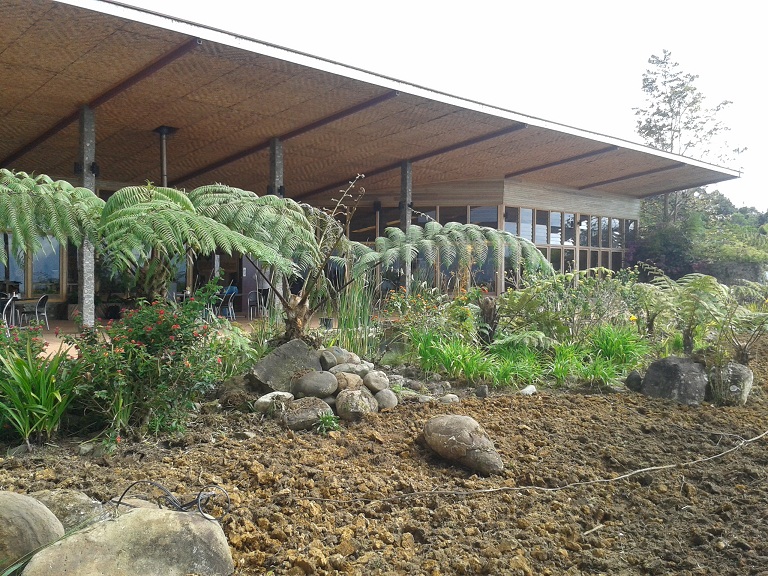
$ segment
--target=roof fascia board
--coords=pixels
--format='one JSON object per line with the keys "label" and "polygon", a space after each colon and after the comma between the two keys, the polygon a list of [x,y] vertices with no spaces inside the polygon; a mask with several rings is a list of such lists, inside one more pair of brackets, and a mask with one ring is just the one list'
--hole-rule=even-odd
{"label": "roof fascia board", "polygon": [[130,6],[110,0],[54,0],[59,2],[174,31],[180,33],[300,65],[401,92],[528,125],[560,132],[573,136],[597,141],[642,153],[685,163],[691,166],[712,170],[732,178],[741,176],[739,171],[652,148],[629,141],[521,114],[505,109],[462,98],[377,74],[361,69],[232,33]]}

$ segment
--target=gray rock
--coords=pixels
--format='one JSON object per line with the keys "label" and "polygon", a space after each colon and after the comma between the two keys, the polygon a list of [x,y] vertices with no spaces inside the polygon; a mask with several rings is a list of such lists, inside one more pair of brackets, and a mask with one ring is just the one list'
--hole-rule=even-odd
{"label": "gray rock", "polygon": [[374,395],[381,391],[389,388],[390,384],[387,374],[382,371],[372,370],[365,375],[363,382],[365,385]]}
{"label": "gray rock", "polygon": [[519,391],[519,394],[526,396],[536,395],[537,391],[536,386],[531,384],[525,387]]}
{"label": "gray rock", "polygon": [[390,409],[396,407],[398,403],[398,398],[396,394],[390,389],[383,389],[375,394],[374,397],[378,405],[380,410],[386,409]]}
{"label": "gray rock", "polygon": [[271,352],[256,364],[247,378],[256,384],[266,386],[273,391],[290,391],[295,375],[308,371],[318,371],[322,370],[316,351],[312,349],[302,340],[295,339],[279,347]]}
{"label": "gray rock", "polygon": [[321,350],[318,355],[320,363],[322,370],[327,371],[329,370],[338,364],[336,357],[330,350]]}
{"label": "gray rock", "polygon": [[359,363],[359,357],[343,348],[336,346],[332,346],[326,349],[335,356],[337,364],[352,363]]}
{"label": "gray rock", "polygon": [[441,403],[445,404],[456,403],[460,401],[459,397],[457,395],[453,394],[446,394],[442,396],[437,400]]}
{"label": "gray rock", "polygon": [[75,529],[80,529],[103,518],[105,512],[101,503],[76,490],[62,489],[37,491],[29,495],[46,506],[60,521],[65,531],[69,532]]}
{"label": "gray rock", "polygon": [[337,395],[336,402],[336,410],[339,417],[343,420],[351,422],[358,421],[366,414],[378,411],[378,403],[365,386],[358,389],[350,389],[344,390]]}
{"label": "gray rock", "polygon": [[442,457],[450,461],[458,463],[482,475],[501,473],[503,469],[503,463],[492,442],[480,424],[471,417],[458,415],[445,415],[432,418],[424,426],[424,438],[428,446]]}
{"label": "gray rock", "polygon": [[288,406],[282,417],[283,424],[288,428],[292,430],[311,430],[323,414],[333,414],[333,411],[329,405],[321,399],[314,397],[306,397],[291,402]]}
{"label": "gray rock", "polygon": [[325,398],[323,398],[323,401],[327,403],[326,404],[333,409],[336,405],[336,397],[334,396],[329,396]]}
{"label": "gray rock", "polygon": [[709,376],[709,382],[710,386],[707,397],[716,403],[722,405],[745,405],[752,388],[754,378],[752,370],[747,366],[734,362],[730,362],[721,368],[713,367]]}
{"label": "gray rock", "polygon": [[326,397],[335,393],[338,387],[336,375],[326,371],[307,372],[299,378],[292,384],[291,391],[297,399],[310,396],[321,398]]}
{"label": "gray rock", "polygon": [[646,395],[673,400],[688,405],[697,405],[704,401],[708,382],[704,367],[690,359],[671,356],[653,362],[649,367],[642,382],[641,392]]}
{"label": "gray rock", "polygon": [[359,363],[366,367],[370,370],[374,370],[375,368],[374,364],[370,362],[364,360],[360,360],[360,362]]}
{"label": "gray rock", "polygon": [[36,554],[23,572],[23,576],[85,576],[107,574],[111,576],[182,576],[190,574],[210,576],[228,576],[234,572],[234,565],[226,538],[220,525],[216,522],[205,519],[201,514],[180,512],[161,509],[146,509],[140,508],[123,513],[114,520],[98,523],[57,542]]}
{"label": "gray rock", "polygon": [[[61,523],[47,507],[36,499],[29,496],[10,492],[0,491],[0,570],[11,565],[17,560],[40,547],[51,543],[64,535],[64,529]],[[49,572],[47,576],[58,574],[56,570]]]}
{"label": "gray rock", "polygon": [[636,392],[640,392],[642,388],[642,375],[636,370],[632,370],[627,376],[625,383],[626,387],[630,390]]}
{"label": "gray rock", "polygon": [[420,403],[428,403],[435,402],[436,400],[433,396],[425,395],[422,394],[417,396],[417,401]]}
{"label": "gray rock", "polygon": [[363,387],[363,379],[359,375],[345,372],[340,372],[335,374],[337,380],[338,386],[337,390],[340,391],[348,389],[357,389]]}
{"label": "gray rock", "polygon": [[252,403],[252,408],[254,412],[270,415],[282,414],[287,406],[294,400],[294,395],[288,392],[275,391],[260,397]]}
{"label": "gray rock", "polygon": [[338,364],[332,368],[331,368],[330,372],[335,374],[341,372],[345,372],[359,375],[362,379],[369,371],[369,368],[361,364],[343,363],[342,364]]}

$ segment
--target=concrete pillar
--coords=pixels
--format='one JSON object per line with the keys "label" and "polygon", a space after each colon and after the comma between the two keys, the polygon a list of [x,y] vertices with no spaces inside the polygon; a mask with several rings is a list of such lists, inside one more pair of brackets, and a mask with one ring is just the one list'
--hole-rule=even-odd
{"label": "concrete pillar", "polygon": [[[79,303],[84,327],[93,327],[95,323],[95,262],[94,247],[90,240],[86,239],[79,251],[80,264],[78,268]],[[95,158],[96,139],[95,132],[95,120],[93,110],[87,106],[82,106],[80,117],[80,160],[83,168],[82,173],[82,186],[96,193]]]}
{"label": "concrete pillar", "polygon": [[[412,163],[409,159],[401,162],[401,182],[399,207],[400,217],[400,228],[406,233],[411,225],[413,204],[412,201]],[[404,263],[405,283],[406,293],[410,293],[412,270],[411,262]]]}
{"label": "concrete pillar", "polygon": [[285,196],[284,179],[284,172],[283,149],[282,141],[278,138],[272,138],[270,141],[270,170],[269,189],[270,193],[280,196]]}

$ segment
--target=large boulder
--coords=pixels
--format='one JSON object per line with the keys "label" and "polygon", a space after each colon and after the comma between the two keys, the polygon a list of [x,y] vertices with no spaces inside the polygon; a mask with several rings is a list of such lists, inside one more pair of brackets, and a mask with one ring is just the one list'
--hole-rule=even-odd
{"label": "large boulder", "polygon": [[[0,490],[0,571],[11,565],[17,560],[40,547],[50,544],[65,534],[62,524],[48,508],[37,500],[29,496]],[[59,573],[55,570],[50,572],[48,576]]]}
{"label": "large boulder", "polygon": [[368,413],[378,412],[378,402],[367,388],[364,386],[357,389],[347,389],[338,393],[336,400],[336,411],[340,419],[350,422],[359,421]]}
{"label": "large boulder", "polygon": [[431,418],[424,427],[424,439],[427,445],[439,455],[448,460],[462,465],[482,475],[501,473],[504,467],[501,459],[488,435],[481,425],[471,417],[459,415],[444,415]]}
{"label": "large boulder", "polygon": [[234,572],[234,565],[224,532],[217,522],[208,520],[198,513],[189,513],[153,508],[138,508],[122,514],[115,519],[92,525],[57,542],[36,554],[24,570],[21,576],[88,576],[95,575],[126,576],[185,576],[191,574],[202,576],[228,576]]}
{"label": "large boulder", "polygon": [[704,401],[707,389],[708,379],[704,367],[688,358],[670,356],[653,362],[649,367],[642,382],[641,391],[645,395],[673,400],[688,405],[698,405]]}
{"label": "large boulder", "polygon": [[252,386],[266,387],[271,390],[289,392],[296,375],[310,371],[321,371],[322,369],[317,352],[311,348],[302,340],[294,339],[272,351],[256,364],[248,376],[248,380],[252,382]]}
{"label": "large boulder", "polygon": [[336,375],[326,371],[313,371],[305,374],[300,377],[292,384],[291,391],[297,399],[310,396],[320,398],[325,398],[335,393],[338,387],[338,383]]}
{"label": "large boulder", "polygon": [[713,367],[710,372],[709,379],[710,386],[707,397],[716,403],[722,405],[745,405],[752,388],[754,378],[752,370],[746,366],[732,361],[722,367]]}
{"label": "large boulder", "polygon": [[102,519],[104,512],[103,505],[80,491],[67,489],[56,489],[54,490],[45,490],[32,493],[30,495],[45,505],[61,522],[65,531],[76,530]]}
{"label": "large boulder", "polygon": [[309,430],[313,428],[322,415],[334,414],[332,409],[324,400],[314,397],[306,397],[294,401],[289,404],[283,414],[282,419],[284,425],[291,430]]}
{"label": "large boulder", "polygon": [[340,372],[345,372],[354,374],[358,375],[363,379],[370,370],[369,366],[361,363],[340,363],[330,369],[330,372],[336,374]]}
{"label": "large boulder", "polygon": [[252,403],[252,408],[254,412],[271,416],[277,416],[282,415],[286,408],[294,399],[294,395],[288,392],[274,391],[260,397]]}
{"label": "large boulder", "polygon": [[378,405],[380,410],[391,409],[397,406],[399,401],[397,395],[392,390],[388,389],[384,389],[376,393],[374,397]]}

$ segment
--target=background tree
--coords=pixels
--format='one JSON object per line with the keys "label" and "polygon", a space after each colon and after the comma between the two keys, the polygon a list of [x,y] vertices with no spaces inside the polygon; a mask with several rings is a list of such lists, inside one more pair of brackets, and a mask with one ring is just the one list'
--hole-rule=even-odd
{"label": "background tree", "polygon": [[[672,153],[696,157],[700,159],[721,164],[732,161],[732,156],[743,150],[733,150],[728,153],[723,152],[728,145],[720,141],[720,136],[729,130],[717,117],[732,101],[724,100],[711,109],[705,105],[706,98],[694,84],[699,76],[682,71],[678,62],[673,61],[671,52],[665,49],[660,57],[653,54],[648,61],[651,66],[643,73],[642,86],[646,101],[643,107],[634,109],[637,120],[636,131],[649,146]],[[660,223],[677,221],[681,206],[690,201],[696,189],[665,193],[661,197]],[[656,199],[649,202],[660,201]]]}

